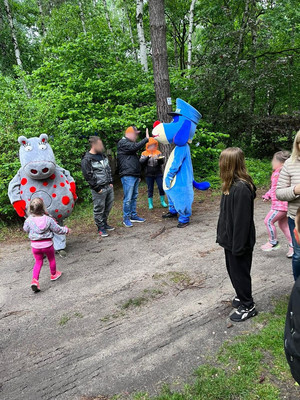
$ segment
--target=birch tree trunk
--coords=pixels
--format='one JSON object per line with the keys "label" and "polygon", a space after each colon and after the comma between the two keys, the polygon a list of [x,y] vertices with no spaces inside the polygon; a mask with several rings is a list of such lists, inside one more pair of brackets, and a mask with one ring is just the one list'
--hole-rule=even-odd
{"label": "birch tree trunk", "polygon": [[131,20],[129,15],[128,8],[126,2],[126,0],[123,1],[124,6],[123,7],[124,13],[128,22],[128,26],[130,38],[132,44],[132,48],[134,53],[134,57],[136,61],[138,61],[137,50],[136,50],[134,38],[133,33]]}
{"label": "birch tree trunk", "polygon": [[188,70],[191,69],[192,63],[192,38],[194,27],[194,11],[196,0],[192,0],[189,12],[189,22],[188,41],[188,55],[187,68]]}
{"label": "birch tree trunk", "polygon": [[[158,119],[163,122],[169,122],[171,119],[167,112],[172,111],[172,106],[168,104],[168,98],[171,98],[170,89],[170,83],[168,67],[168,62],[166,38],[166,30],[165,11],[164,0],[149,0],[149,7],[150,27],[152,51],[154,82],[155,87],[157,111]],[[168,157],[172,149],[172,145],[163,145],[162,150],[163,154]]]}
{"label": "birch tree trunk", "polygon": [[236,52],[236,61],[238,60],[239,56],[242,51],[244,39],[245,32],[247,27],[249,15],[249,6],[250,0],[246,0],[245,5],[240,32],[237,49]]}
{"label": "birch tree trunk", "polygon": [[111,23],[109,14],[106,0],[102,0],[104,8],[105,16],[108,26],[109,29],[112,34],[113,31]]}
{"label": "birch tree trunk", "polygon": [[[0,47],[3,59],[4,58],[8,56],[8,51],[7,46],[4,40],[1,44],[0,42]],[[4,29],[4,25],[3,16],[0,12],[0,32]]]}
{"label": "birch tree trunk", "polygon": [[[22,71],[24,71],[23,64],[21,59],[21,55],[14,24],[10,6],[9,4],[9,0],[4,0],[4,4],[9,24],[11,33],[11,38],[13,43],[15,55],[16,60],[17,64]],[[27,97],[30,97],[30,94],[25,82],[24,78],[22,77],[21,79],[23,84],[24,92],[26,93]]]}
{"label": "birch tree trunk", "polygon": [[147,73],[148,69],[147,51],[145,38],[143,20],[143,0],[137,0],[136,3],[136,12],[137,28],[139,41],[140,53],[140,61],[143,68]]}
{"label": "birch tree trunk", "polygon": [[46,30],[44,22],[44,14],[42,5],[41,0],[37,0],[37,3],[39,11],[41,21],[41,25],[42,35],[45,36],[46,34]]}
{"label": "birch tree trunk", "polygon": [[81,22],[84,35],[86,36],[87,33],[85,23],[85,17],[82,4],[81,0],[78,0],[79,11],[80,15]]}
{"label": "birch tree trunk", "polygon": [[11,33],[11,37],[14,48],[15,56],[17,64],[20,68],[22,70],[23,70],[23,66],[21,58],[20,50],[16,34],[16,32],[10,7],[9,2],[9,0],[4,0],[4,4],[8,20],[10,28]]}

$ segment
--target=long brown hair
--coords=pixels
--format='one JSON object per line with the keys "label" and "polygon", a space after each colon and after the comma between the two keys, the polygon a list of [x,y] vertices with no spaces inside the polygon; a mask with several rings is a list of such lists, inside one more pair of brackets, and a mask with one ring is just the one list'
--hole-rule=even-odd
{"label": "long brown hair", "polygon": [[248,173],[246,168],[244,152],[240,148],[236,147],[230,147],[222,151],[219,162],[220,170],[220,176],[222,183],[222,190],[225,195],[228,195],[231,187],[235,181],[240,180],[248,183],[252,190],[254,188],[254,184],[252,179]]}

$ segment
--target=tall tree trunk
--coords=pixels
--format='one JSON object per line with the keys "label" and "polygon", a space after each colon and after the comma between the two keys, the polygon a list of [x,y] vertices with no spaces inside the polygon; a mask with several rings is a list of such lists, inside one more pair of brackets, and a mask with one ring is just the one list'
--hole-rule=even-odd
{"label": "tall tree trunk", "polygon": [[41,0],[37,0],[37,3],[39,11],[41,23],[41,27],[42,35],[45,36],[46,34],[46,30],[44,22],[44,14]]}
{"label": "tall tree trunk", "polygon": [[[5,41],[4,40],[1,44],[0,42],[0,47],[3,59],[5,59],[7,57],[8,51],[7,46]],[[4,25],[3,16],[0,12],[0,32],[4,29]]]}
{"label": "tall tree trunk", "polygon": [[49,0],[49,5],[48,3],[49,9],[49,13],[51,16],[52,12],[52,11],[54,7],[53,1],[51,0]]}
{"label": "tall tree trunk", "polygon": [[113,31],[111,23],[109,14],[106,0],[102,0],[104,8],[105,16],[108,26],[109,29],[112,34]]}
{"label": "tall tree trunk", "polygon": [[145,38],[143,20],[143,9],[144,3],[143,5],[143,0],[137,0],[136,3],[136,14],[137,28],[139,41],[140,53],[140,61],[143,68],[147,73],[148,70],[147,50]]}
{"label": "tall tree trunk", "polygon": [[123,0],[124,8],[123,6],[124,13],[126,17],[128,24],[129,33],[131,42],[132,44],[132,48],[134,53],[134,57],[137,62],[138,60],[137,51],[135,45],[134,37],[133,34],[132,25],[127,5],[126,0]]}
{"label": "tall tree trunk", "polygon": [[249,14],[249,12],[250,0],[246,0],[245,5],[242,21],[240,31],[238,43],[236,53],[236,61],[238,60],[239,56],[242,51],[243,47],[244,37],[248,22]]}
{"label": "tall tree trunk", "polygon": [[16,34],[16,32],[10,7],[9,2],[9,0],[4,0],[4,4],[6,11],[9,24],[11,33],[11,37],[14,48],[15,56],[17,64],[20,68],[22,70],[23,70],[23,66],[21,58],[20,50]]}
{"label": "tall tree trunk", "polygon": [[[13,43],[15,55],[16,60],[17,64],[22,71],[24,71],[23,64],[21,59],[21,55],[14,24],[12,15],[9,3],[9,0],[4,0],[4,4],[10,28],[11,34],[11,38]],[[27,97],[30,97],[30,94],[25,82],[24,78],[22,76],[22,81],[25,94],[26,93]]]}
{"label": "tall tree trunk", "polygon": [[253,55],[251,61],[251,69],[253,78],[251,83],[250,112],[251,116],[255,115],[254,114],[256,99],[256,77],[257,71],[256,58],[255,56],[257,48],[257,20],[255,15],[256,13],[256,0],[252,0],[251,26],[252,52]]}
{"label": "tall tree trunk", "polygon": [[81,0],[78,0],[78,4],[79,8],[80,18],[81,22],[84,35],[86,36],[87,33],[85,23],[85,17],[83,9],[83,6]]}
{"label": "tall tree trunk", "polygon": [[[168,68],[168,62],[166,38],[166,32],[165,9],[164,0],[149,0],[149,6],[150,28],[152,51],[154,81],[156,97],[158,119],[164,122],[168,122],[171,120],[168,112],[172,111],[172,106],[167,102],[171,97],[169,73]],[[161,146],[165,156],[169,155],[172,148],[170,145]]]}
{"label": "tall tree trunk", "polygon": [[176,35],[176,31],[174,30],[173,34],[174,46],[174,64],[175,68],[178,68],[179,66],[178,48],[178,47]]}
{"label": "tall tree trunk", "polygon": [[194,27],[194,11],[196,0],[192,0],[189,12],[189,22],[188,41],[188,52],[187,69],[191,69],[192,63],[192,38]]}

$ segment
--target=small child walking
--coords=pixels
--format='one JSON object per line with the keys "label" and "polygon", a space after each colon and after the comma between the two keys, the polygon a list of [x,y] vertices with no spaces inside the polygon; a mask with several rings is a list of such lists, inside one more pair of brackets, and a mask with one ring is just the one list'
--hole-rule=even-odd
{"label": "small child walking", "polygon": [[44,254],[47,256],[49,263],[51,275],[50,279],[53,281],[59,279],[62,273],[56,269],[55,251],[53,245],[52,239],[53,237],[53,233],[62,234],[69,234],[69,227],[62,227],[57,224],[54,219],[47,215],[43,200],[40,198],[35,198],[30,202],[29,209],[29,216],[26,220],[23,227],[24,231],[28,233],[29,238],[31,241],[32,252],[35,259],[35,263],[33,269],[33,276],[31,284],[31,287],[34,292],[40,292],[39,280],[39,276],[43,263]]}
{"label": "small child walking", "polygon": [[146,151],[143,152],[140,158],[140,163],[146,167],[145,173],[146,175],[146,180],[148,188],[148,199],[149,209],[152,210],[153,208],[153,198],[154,184],[156,180],[159,191],[161,203],[162,207],[168,207],[165,201],[165,193],[163,189],[163,177],[162,166],[164,162],[164,158],[161,153],[158,149],[158,142],[154,138],[150,137],[148,142],[146,145]]}
{"label": "small child walking", "polygon": [[280,151],[275,153],[271,162],[273,171],[271,178],[271,187],[267,193],[263,196],[263,200],[267,201],[271,200],[271,209],[265,218],[264,222],[266,226],[269,236],[269,241],[261,247],[261,250],[268,252],[268,251],[277,250],[280,246],[277,237],[277,231],[275,225],[278,221],[278,225],[284,234],[287,240],[289,245],[289,249],[286,255],[288,258],[292,258],[293,254],[293,249],[292,240],[288,224],[288,219],[287,215],[288,205],[287,201],[279,201],[276,196],[276,192],[277,184],[281,170],[285,161],[290,157],[290,153],[286,151]]}

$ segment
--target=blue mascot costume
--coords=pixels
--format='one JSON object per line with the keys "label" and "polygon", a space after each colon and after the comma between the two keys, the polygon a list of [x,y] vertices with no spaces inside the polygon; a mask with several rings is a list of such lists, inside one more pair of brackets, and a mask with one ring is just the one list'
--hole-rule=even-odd
{"label": "blue mascot costume", "polygon": [[192,212],[192,205],[194,198],[194,187],[200,190],[207,190],[210,186],[209,182],[196,183],[193,178],[193,170],[189,143],[193,140],[197,125],[202,116],[196,109],[181,99],[176,99],[176,111],[171,114],[174,120],[170,123],[165,123],[155,122],[152,136],[162,144],[175,144],[175,147],[170,156],[166,164],[163,182],[165,191],[167,195],[169,203],[169,212],[162,217],[167,218],[173,218],[179,215],[178,222],[178,227],[181,228],[188,225]]}

